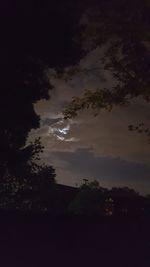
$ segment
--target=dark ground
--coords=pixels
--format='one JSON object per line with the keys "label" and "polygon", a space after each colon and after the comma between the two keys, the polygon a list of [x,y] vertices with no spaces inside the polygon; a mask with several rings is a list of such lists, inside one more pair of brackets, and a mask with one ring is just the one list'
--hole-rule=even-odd
{"label": "dark ground", "polygon": [[16,216],[8,214],[10,215],[0,215],[0,266],[5,267],[29,267],[64,266],[112,266],[127,267],[129,266],[150,267],[150,219],[148,218],[98,218],[80,218],[58,217],[52,218],[45,216],[33,215],[35,216],[27,215]]}

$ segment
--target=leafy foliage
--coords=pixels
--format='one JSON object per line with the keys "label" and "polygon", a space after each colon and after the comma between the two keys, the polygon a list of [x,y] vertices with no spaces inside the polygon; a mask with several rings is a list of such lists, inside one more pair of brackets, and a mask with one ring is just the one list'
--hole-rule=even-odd
{"label": "leafy foliage", "polygon": [[[42,147],[39,139],[32,143],[27,145],[26,143],[30,130],[40,127],[40,118],[35,112],[34,105],[39,99],[49,99],[49,91],[52,87],[49,82],[47,74],[50,67],[56,67],[57,69],[76,62],[79,50],[78,46],[71,40],[76,30],[76,21],[79,15],[79,11],[73,15],[73,7],[66,2],[62,4],[60,1],[48,2],[50,1],[38,1],[36,2],[31,0],[29,5],[24,1],[14,1],[12,6],[11,0],[2,4],[0,12],[1,50],[0,73],[1,71],[0,94],[0,173],[1,195],[6,196],[10,194],[9,202],[10,204],[11,192],[15,200],[14,191],[16,196],[23,194],[23,190],[30,185],[30,179],[37,177],[33,180],[36,186],[42,187],[40,180],[44,182],[46,191],[46,179],[45,175],[49,176],[51,181],[55,179],[54,170],[52,167],[41,166],[36,163],[42,151]],[[42,179],[42,174],[45,178]]]}
{"label": "leafy foliage", "polygon": [[53,207],[53,202],[52,197],[54,192],[55,179],[54,181],[55,176],[55,172],[52,167],[42,166],[36,165],[36,171],[32,172],[29,168],[25,170],[24,176],[18,177],[20,176],[16,176],[10,175],[7,171],[0,181],[0,209],[17,209],[19,210],[46,211]]}
{"label": "leafy foliage", "polygon": [[93,181],[91,182],[85,183],[81,186],[77,195],[70,205],[69,207],[69,211],[74,214],[77,215],[93,215],[100,214],[102,205],[104,200],[103,196],[104,196],[105,189],[104,189],[100,187],[98,182],[97,181]]}
{"label": "leafy foliage", "polygon": [[7,168],[3,168],[3,172],[1,176],[0,183],[0,208],[10,209],[35,210],[43,211],[48,209],[48,205],[51,205],[50,201],[47,201],[52,197],[53,191],[53,187],[55,183],[55,172],[54,168],[50,166],[46,166],[37,162],[40,161],[40,154],[43,148],[40,141],[40,138],[37,139],[21,149],[13,151],[12,157]]}
{"label": "leafy foliage", "polygon": [[[127,208],[129,204],[133,204],[133,198],[135,202],[136,203],[134,207],[135,210],[135,208],[137,204],[136,200],[140,197],[139,193],[134,190],[127,187],[113,187],[113,188],[109,190],[100,186],[98,182],[98,181],[95,180],[91,182],[88,182],[87,179],[81,187],[80,187],[78,192],[73,201],[70,203],[69,208],[69,212],[70,212],[75,215],[86,215],[90,216],[92,215],[101,216],[99,215],[106,216],[112,216],[114,212],[114,208],[115,208],[117,212],[118,204],[121,205],[120,208],[125,204],[126,209]],[[133,211],[132,209],[132,213],[134,213],[134,210]],[[130,200],[128,204],[128,202],[129,198]]]}
{"label": "leafy foliage", "polygon": [[135,131],[139,133],[143,133],[147,136],[149,145],[150,143],[150,128],[149,127],[145,127],[147,126],[143,124],[145,123],[140,123],[137,125],[129,125],[128,127],[129,131]]}
{"label": "leafy foliage", "polygon": [[71,103],[64,113],[65,117],[69,117],[76,116],[78,111],[82,109],[91,107],[98,112],[100,109],[105,108],[109,110],[115,105],[120,105],[130,103],[131,99],[141,95],[148,102],[150,95],[150,34],[149,36],[150,22],[149,16],[150,10],[150,5],[149,1],[140,1],[134,0],[128,1],[108,0],[106,1],[95,1],[92,3],[88,0],[88,6],[84,14],[85,19],[84,24],[82,21],[81,32],[77,40],[86,51],[86,53],[99,46],[106,49],[101,59],[100,59],[105,69],[111,72],[116,83],[112,88],[99,88],[94,92],[86,91],[80,98],[74,97]]}

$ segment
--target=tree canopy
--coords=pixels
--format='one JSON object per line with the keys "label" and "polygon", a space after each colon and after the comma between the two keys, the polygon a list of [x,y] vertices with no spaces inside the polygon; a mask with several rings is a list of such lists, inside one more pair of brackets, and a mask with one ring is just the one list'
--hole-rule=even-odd
{"label": "tree canopy", "polygon": [[25,145],[29,131],[33,128],[39,127],[40,118],[35,112],[33,104],[42,98],[49,99],[49,89],[52,89],[47,76],[47,68],[52,67],[59,68],[71,64],[76,61],[79,50],[79,46],[74,44],[72,37],[76,29],[76,21],[78,17],[78,11],[73,17],[73,8],[66,0],[62,5],[61,1],[57,1],[49,3],[49,1],[30,1],[30,6],[24,0],[21,4],[17,1],[7,1],[7,3],[3,2],[1,10],[1,23],[0,27],[1,31],[1,59],[0,63],[1,79],[0,104],[0,123],[1,161],[0,163],[1,169],[6,169],[13,158],[17,158],[17,154],[20,148],[22,152],[28,151],[22,149]]}
{"label": "tree canopy", "polygon": [[36,113],[34,109],[34,103],[41,99],[49,99],[49,91],[52,87],[49,82],[47,71],[49,67],[59,68],[76,62],[80,49],[72,40],[75,32],[79,14],[77,6],[73,6],[77,8],[75,15],[73,12],[73,7],[68,1],[63,2],[59,1],[33,1],[31,0],[29,4],[25,1],[21,2],[8,0],[10,1],[3,1],[1,5],[0,16],[1,46],[0,57],[0,69],[1,75],[0,88],[1,86],[0,95],[0,178],[4,183],[4,179],[10,182],[12,177],[12,183],[17,179],[21,179],[37,175],[41,175],[42,169],[48,173],[53,180],[55,176],[53,168],[47,169],[37,165],[37,158],[42,149],[39,139],[30,144],[26,144],[30,129],[39,127],[40,118]]}
{"label": "tree canopy", "polygon": [[101,208],[104,202],[104,197],[107,190],[101,187],[100,186],[98,182],[98,181],[95,180],[89,183],[87,179],[86,181],[79,189],[78,193],[70,204],[69,207],[69,211],[74,214],[77,215],[93,215],[100,214]]}
{"label": "tree canopy", "polygon": [[[150,1],[148,0],[141,1],[135,0],[126,1],[126,0],[121,1],[115,0],[107,0],[105,1],[88,1],[84,14],[84,21],[81,25],[81,30],[77,40],[86,52],[87,53],[99,46],[104,49],[104,54],[100,59],[103,64],[103,68],[111,72],[115,81],[115,85],[110,88],[104,88],[100,86],[96,91],[87,91],[80,97],[74,97],[71,103],[65,111],[64,114],[66,118],[76,116],[78,111],[90,107],[97,111],[103,108],[111,110],[114,105],[123,105],[129,103],[134,97],[142,96],[147,101],[149,101],[150,95],[150,36],[149,32],[150,26],[150,20],[149,16],[150,12]],[[75,68],[71,71],[83,71],[79,68]]]}

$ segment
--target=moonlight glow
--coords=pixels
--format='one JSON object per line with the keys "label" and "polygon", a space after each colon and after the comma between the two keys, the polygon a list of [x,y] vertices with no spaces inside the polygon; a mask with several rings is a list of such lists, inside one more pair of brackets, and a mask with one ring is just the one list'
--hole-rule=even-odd
{"label": "moonlight glow", "polygon": [[61,129],[57,129],[59,132],[65,135],[67,134],[70,129],[70,125],[68,124],[65,128]]}
{"label": "moonlight glow", "polygon": [[[60,129],[60,128],[50,126],[52,127],[49,127],[48,134],[48,135],[52,135],[56,137],[57,139],[57,140],[61,141],[70,142],[76,142],[80,140],[78,139],[73,137],[65,138],[65,136],[69,133],[70,127],[69,123],[66,127]],[[59,123],[61,122],[57,123],[57,124],[61,124]],[[62,122],[61,123],[62,125]],[[56,124],[55,125],[56,127]]]}

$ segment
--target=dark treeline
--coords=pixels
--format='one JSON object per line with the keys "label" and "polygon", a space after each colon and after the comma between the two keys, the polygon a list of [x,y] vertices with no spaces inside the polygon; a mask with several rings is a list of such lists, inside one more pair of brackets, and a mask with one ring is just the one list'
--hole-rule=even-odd
{"label": "dark treeline", "polygon": [[149,196],[144,197],[134,190],[127,187],[113,187],[112,189],[102,188],[96,180],[91,182],[85,181],[85,183],[79,188],[78,192],[73,200],[69,206],[69,212],[75,215],[98,216],[110,217],[117,216],[127,216],[131,217],[138,216],[150,215],[150,201]]}
{"label": "dark treeline", "polygon": [[48,218],[54,219],[58,217],[65,218],[82,218],[91,218],[95,219],[110,218],[108,219],[121,217],[125,218],[144,217],[150,217],[150,197],[141,195],[133,189],[126,187],[114,187],[111,189],[104,188],[99,185],[98,181],[95,180],[91,182],[86,181],[78,188],[72,187],[51,182],[51,178],[49,177],[49,173],[42,172],[37,181],[37,175],[35,176],[36,180],[31,180],[33,183],[31,188],[23,188],[20,193],[20,190],[15,192],[13,187],[11,188],[12,184],[8,180],[8,184],[4,191],[1,191],[0,196],[1,205],[0,210],[1,216],[13,218],[22,218],[19,216],[23,216],[24,220],[28,220],[29,218],[41,220],[49,220]]}
{"label": "dark treeline", "polygon": [[[45,202],[49,194],[50,186],[55,183],[55,169],[51,166],[47,166],[39,163],[41,153],[43,149],[40,138],[34,140],[30,143],[27,143],[28,136],[31,129],[37,129],[40,125],[40,118],[35,112],[34,107],[34,103],[41,99],[48,99],[52,87],[47,76],[47,71],[50,67],[58,69],[75,63],[81,57],[81,50],[79,46],[73,42],[73,37],[78,29],[78,22],[81,11],[78,4],[74,5],[69,1],[31,1],[28,3],[25,1],[10,1],[2,1],[0,11],[0,30],[1,34],[0,53],[0,71],[1,75],[0,84],[0,207],[8,209],[18,208],[21,209],[39,209],[45,206]],[[32,207],[29,207],[31,202],[32,198]]]}

